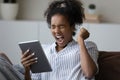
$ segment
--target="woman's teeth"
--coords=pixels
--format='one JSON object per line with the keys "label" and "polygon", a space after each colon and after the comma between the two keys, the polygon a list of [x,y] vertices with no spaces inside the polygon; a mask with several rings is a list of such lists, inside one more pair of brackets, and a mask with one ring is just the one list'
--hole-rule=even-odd
{"label": "woman's teeth", "polygon": [[56,36],[56,38],[62,38],[62,36]]}
{"label": "woman's teeth", "polygon": [[64,39],[64,37],[62,36],[56,36],[58,44],[59,43],[63,43]]}

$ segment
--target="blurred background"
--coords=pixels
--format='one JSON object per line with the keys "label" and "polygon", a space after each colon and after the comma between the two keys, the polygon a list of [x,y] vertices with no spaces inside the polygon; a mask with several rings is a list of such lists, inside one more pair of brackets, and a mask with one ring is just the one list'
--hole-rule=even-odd
{"label": "blurred background", "polygon": [[[50,44],[54,42],[54,38],[51,35],[51,33],[45,20],[44,15],[43,17],[44,12],[52,0],[10,0],[0,0],[0,52],[2,52],[6,53],[8,57],[12,60],[13,63],[20,63],[21,51],[18,45],[18,42],[32,40],[38,39],[43,44]],[[120,51],[120,42],[119,44],[120,38],[119,36],[120,32],[120,9],[119,11],[120,5],[119,6],[120,0],[82,0],[83,4],[84,9],[85,7],[86,22],[82,25],[81,26],[85,27],[90,33],[90,37],[87,39],[96,43],[99,50],[104,51]],[[14,7],[13,6],[13,5],[8,1],[13,1],[13,3],[17,4],[17,9],[15,6],[16,12],[17,14],[15,18],[10,18],[10,13],[12,16],[16,13],[12,14],[14,11],[14,9],[9,9]],[[6,5],[10,4],[10,6],[6,6]],[[93,5],[90,7],[91,3]],[[3,14],[5,19],[3,19]],[[78,30],[77,32],[79,32],[79,27]],[[4,14],[5,14],[7,15],[6,17]],[[74,38],[76,39],[76,35]],[[5,9],[5,12],[1,12],[4,11]]]}
{"label": "blurred background", "polygon": [[[83,3],[85,8],[85,12],[88,13],[88,5],[91,4],[95,4],[96,6],[96,12],[99,16],[100,15],[101,22],[105,22],[116,23],[120,23],[120,17],[119,13],[120,15],[120,9],[119,11],[120,5],[119,6],[120,0],[82,0]],[[18,0],[19,5],[19,9],[17,17],[19,20],[38,20],[42,21],[45,20],[43,16],[43,14],[45,10],[48,6],[48,4],[52,1],[54,0]],[[3,1],[4,0],[0,0],[1,4]]]}

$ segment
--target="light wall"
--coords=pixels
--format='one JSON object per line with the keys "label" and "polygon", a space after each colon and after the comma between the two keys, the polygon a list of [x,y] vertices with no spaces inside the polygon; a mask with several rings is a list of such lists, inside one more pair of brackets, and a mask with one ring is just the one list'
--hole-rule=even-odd
{"label": "light wall", "polygon": [[47,6],[50,0],[19,0],[20,6],[20,8],[18,16],[20,19],[31,20],[44,20],[44,19],[43,15],[45,10],[48,6]]}
{"label": "light wall", "polygon": [[[101,15],[101,19],[104,23],[105,22],[120,23],[120,9],[119,11],[120,5],[119,6],[120,0],[82,0],[85,7],[85,11],[87,12],[87,8],[88,4],[93,3],[95,3],[97,7],[97,13]],[[45,10],[48,6],[49,2],[54,1],[52,0],[19,0],[19,5],[20,3],[19,7],[20,5],[19,11],[18,18],[24,20],[43,20],[41,21],[45,20],[43,16],[43,14]],[[1,1],[3,0],[0,0]]]}
{"label": "light wall", "polygon": [[97,7],[97,13],[101,15],[101,18],[103,22],[107,22],[120,23],[120,9],[119,11],[120,6],[119,3],[120,5],[120,0],[81,0],[84,2],[86,10],[87,10],[87,8],[88,4],[93,3],[95,3]]}
{"label": "light wall", "polygon": [[[13,63],[20,63],[21,53],[21,51],[18,45],[18,42],[24,41],[35,40],[37,39],[38,40],[42,43],[40,44],[50,44],[54,42],[54,40],[53,36],[52,36],[47,24],[45,21],[0,21],[0,52],[4,52],[10,59]],[[86,28],[90,33],[90,37],[87,39],[94,42],[97,44],[98,50],[105,51],[120,51],[120,42],[119,44],[120,38],[118,34],[120,34],[120,24],[108,24],[104,23],[98,24],[89,23],[81,25]],[[76,38],[77,34],[74,38],[76,40],[77,36]],[[79,28],[77,32],[78,34],[79,30]]]}

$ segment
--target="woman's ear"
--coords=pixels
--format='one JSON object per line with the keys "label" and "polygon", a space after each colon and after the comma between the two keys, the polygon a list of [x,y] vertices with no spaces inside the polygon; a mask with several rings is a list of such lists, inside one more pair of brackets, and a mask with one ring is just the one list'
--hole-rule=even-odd
{"label": "woman's ear", "polygon": [[72,26],[71,28],[73,33],[73,37],[75,34],[75,29],[76,31],[75,26]]}
{"label": "woman's ear", "polygon": [[75,26],[73,26],[71,27],[73,32],[75,32]]}

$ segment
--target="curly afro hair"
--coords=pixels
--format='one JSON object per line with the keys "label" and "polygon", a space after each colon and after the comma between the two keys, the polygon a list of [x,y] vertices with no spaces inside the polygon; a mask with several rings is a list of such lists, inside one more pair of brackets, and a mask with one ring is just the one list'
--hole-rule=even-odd
{"label": "curly afro hair", "polygon": [[[48,22],[50,28],[51,23],[51,17],[55,15],[56,14],[60,14],[66,17],[67,18],[70,25],[70,26],[75,28],[76,23],[78,25],[79,25],[83,23],[83,19],[85,18],[84,13],[84,8],[81,6],[83,6],[81,2],[77,0],[56,0],[52,2],[47,9],[44,14],[44,15],[47,19],[47,24]],[[75,35],[75,32],[72,34]]]}

